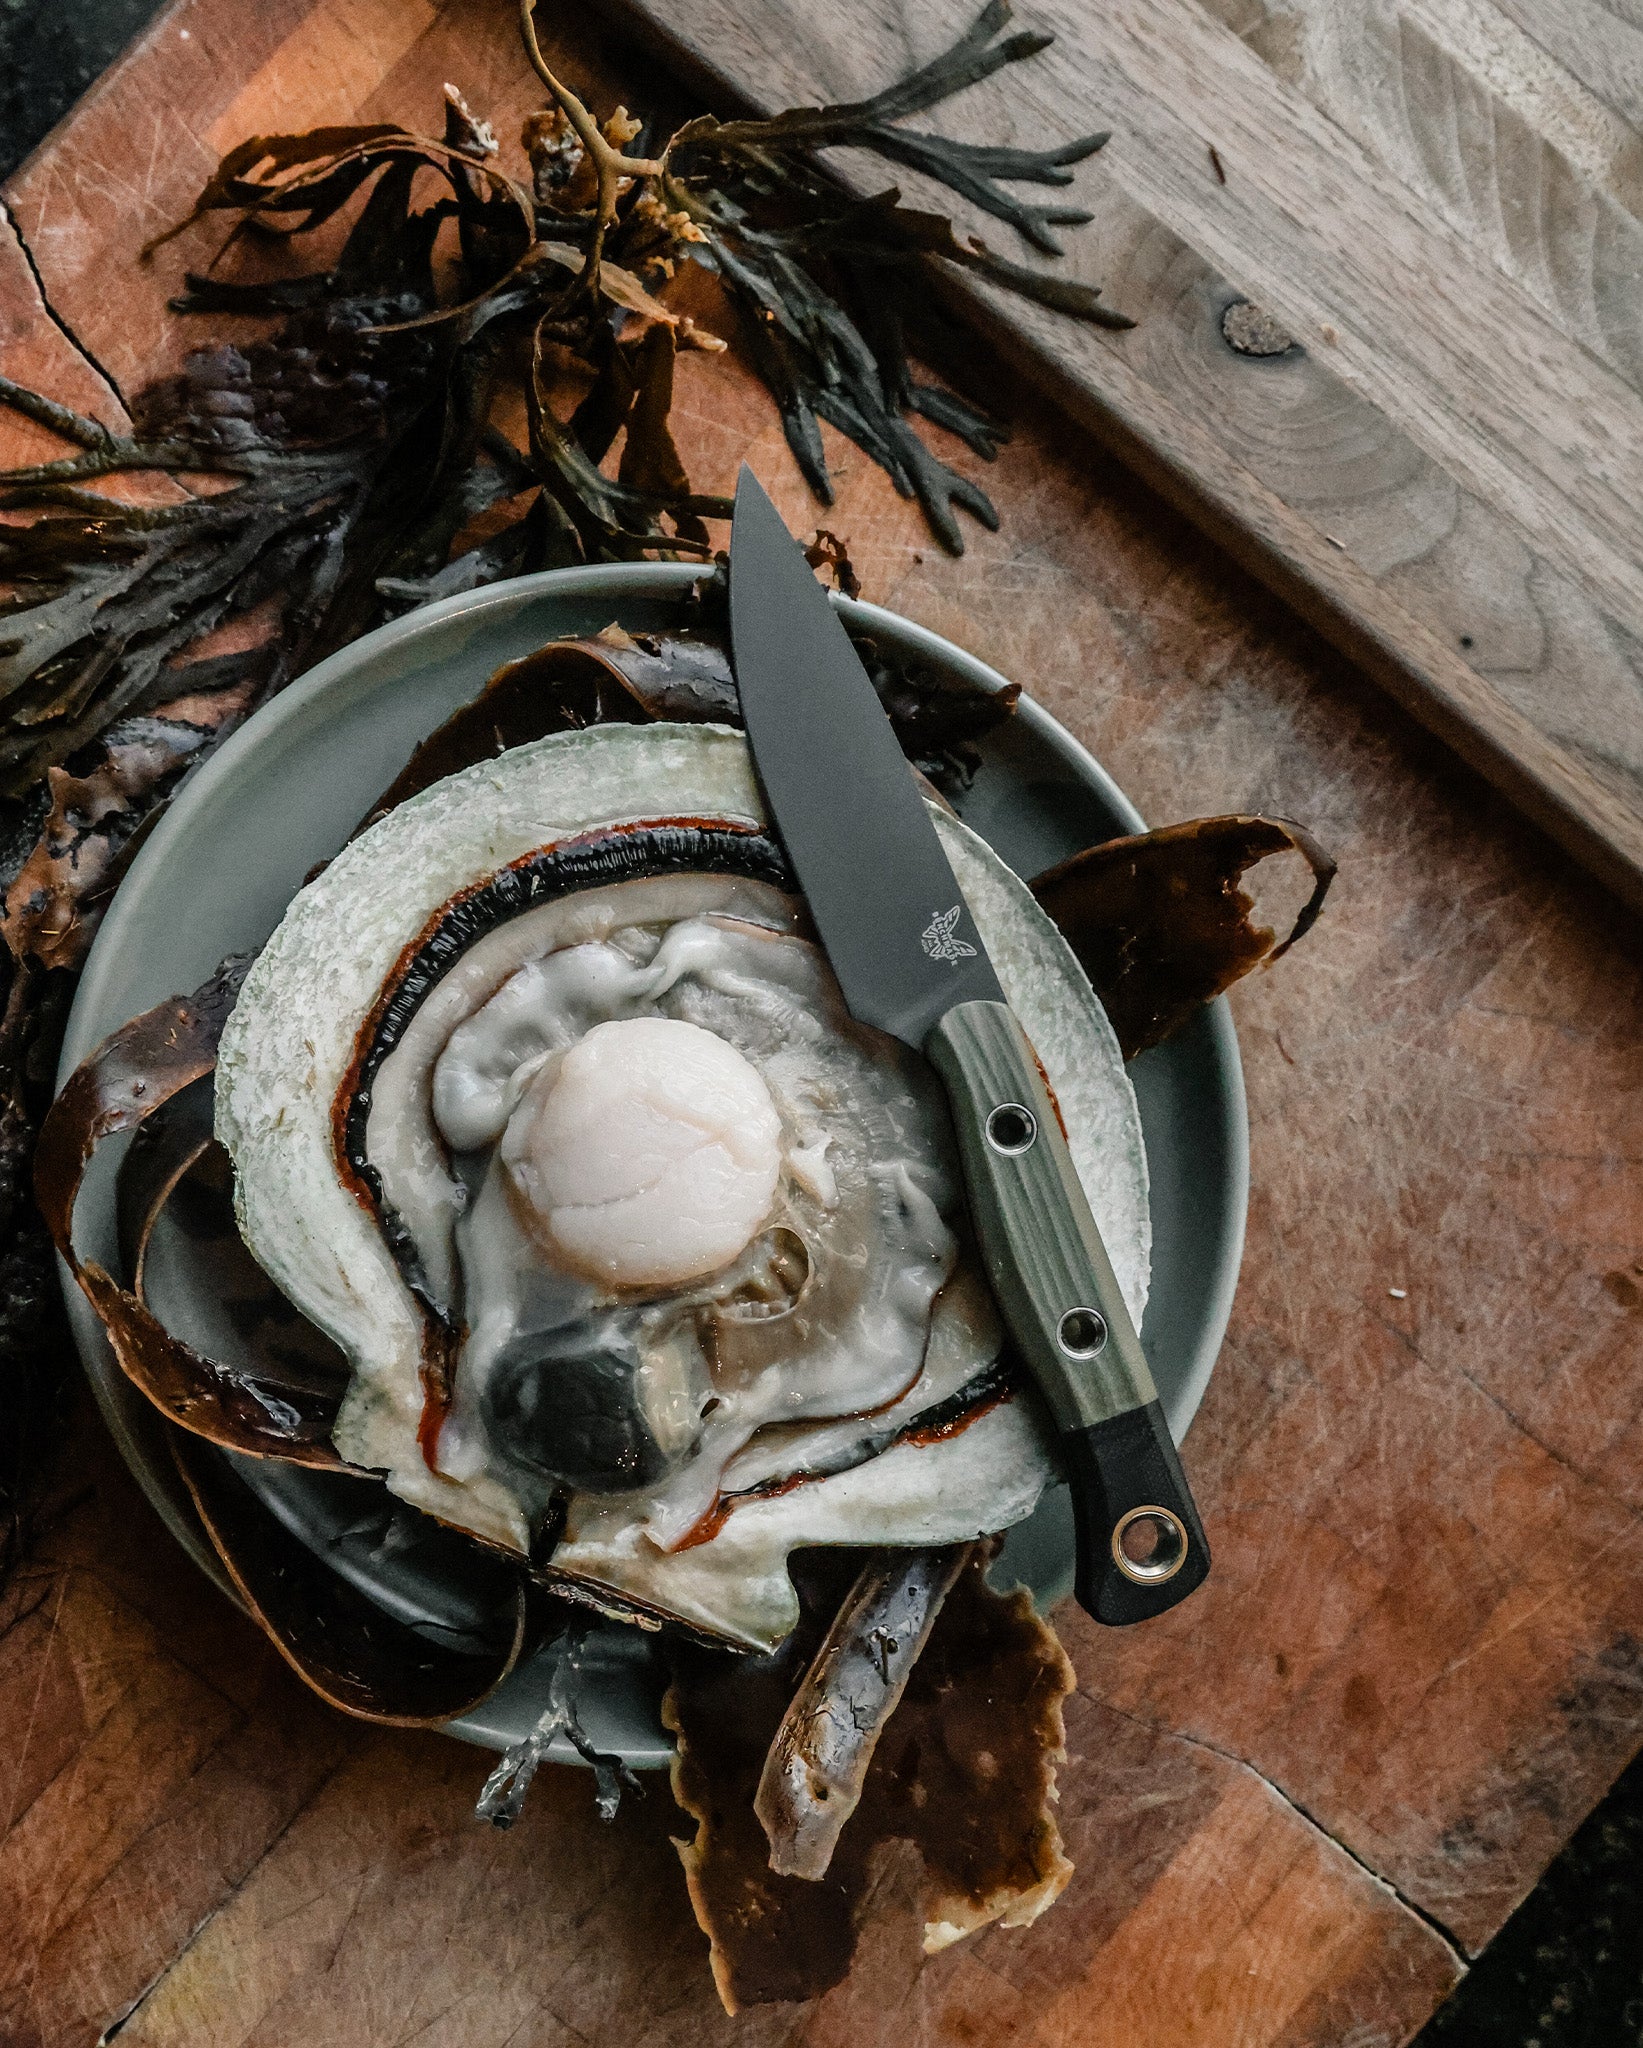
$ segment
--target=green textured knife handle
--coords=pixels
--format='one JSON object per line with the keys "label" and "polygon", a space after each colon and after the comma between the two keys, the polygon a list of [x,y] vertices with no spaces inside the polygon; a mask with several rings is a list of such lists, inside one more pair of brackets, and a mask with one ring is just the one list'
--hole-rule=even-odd
{"label": "green textured knife handle", "polygon": [[1120,1625],[1163,1612],[1200,1584],[1210,1567],[1207,1543],[1138,1339],[1078,1177],[1034,1053],[1012,1011],[1002,1003],[979,1001],[957,1005],[934,1026],[924,1050],[943,1081],[953,1113],[974,1228],[1003,1319],[1060,1432],[1078,1536],[1077,1598],[1099,1621]]}

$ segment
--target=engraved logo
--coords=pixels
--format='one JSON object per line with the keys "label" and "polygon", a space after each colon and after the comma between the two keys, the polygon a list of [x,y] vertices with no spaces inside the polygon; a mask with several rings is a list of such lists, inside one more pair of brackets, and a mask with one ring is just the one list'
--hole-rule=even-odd
{"label": "engraved logo", "polygon": [[955,904],[950,910],[934,914],[930,923],[921,936],[921,948],[932,959],[955,965],[963,959],[975,957],[976,949],[953,934],[960,915],[960,906]]}

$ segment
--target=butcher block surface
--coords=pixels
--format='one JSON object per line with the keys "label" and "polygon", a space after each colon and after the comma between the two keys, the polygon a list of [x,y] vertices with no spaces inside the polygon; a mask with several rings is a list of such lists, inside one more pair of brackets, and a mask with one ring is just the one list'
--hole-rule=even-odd
{"label": "butcher block surface", "polygon": [[[792,524],[844,534],[868,595],[948,635],[1019,681],[1095,750],[1152,821],[1259,808],[1303,819],[1341,859],[1340,879],[1317,932],[1232,997],[1249,1081],[1253,1190],[1245,1267],[1223,1356],[1186,1451],[1217,1559],[1208,1587],[1168,1618],[1124,1634],[1058,1615],[1076,1669],[1061,1822],[1078,1875],[1036,1928],[992,1932],[922,1961],[907,1870],[887,1864],[854,1975],[815,2005],[721,2014],[670,1837],[686,1831],[661,1779],[602,1825],[585,1773],[545,1769],[511,1834],[470,1818],[485,1759],[446,1739],[365,1728],[324,1710],[169,1540],[81,1400],[35,1547],[0,1608],[0,2031],[5,2048],[78,2048],[115,2029],[123,2048],[641,2048],[713,2043],[982,2048],[1393,2048],[1421,2024],[1643,1740],[1643,1045],[1637,924],[1579,868],[1083,430],[1036,397],[1015,406],[1015,437],[985,477],[1003,524],[949,560],[877,469],[833,435],[839,502],[819,514],[789,461],[772,404],[731,353],[681,365],[680,434],[699,489],[728,489],[746,456]],[[164,308],[200,239],[139,265],[136,247],[184,212],[220,150],[246,134],[386,116],[437,132],[444,80],[494,118],[508,148],[534,95],[504,0],[180,0],[8,185],[0,231],[0,371],[116,422],[126,395],[200,336]],[[652,104],[657,83],[643,55],[592,30],[550,40],[597,106]],[[6,459],[44,449],[49,437],[5,420]]]}

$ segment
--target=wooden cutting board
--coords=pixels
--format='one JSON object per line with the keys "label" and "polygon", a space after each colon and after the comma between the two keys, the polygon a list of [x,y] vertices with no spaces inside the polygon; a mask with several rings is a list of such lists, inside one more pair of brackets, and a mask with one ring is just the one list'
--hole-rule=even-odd
{"label": "wooden cutting board", "polygon": [[[1029,397],[987,482],[1003,522],[951,562],[879,471],[828,429],[844,534],[870,597],[949,635],[1022,683],[1096,752],[1152,819],[1265,807],[1306,819],[1342,860],[1327,916],[1290,959],[1232,992],[1251,1106],[1250,1236],[1225,1351],[1186,1450],[1217,1553],[1215,1576],[1174,1618],[1124,1633],[1057,1616],[1078,1672],[1060,1814],[1078,1876],[1044,1920],[921,1959],[904,1869],[888,1870],[853,1977],[820,2002],[724,2019],[670,1845],[682,1822],[660,1783],[605,1828],[579,1772],[543,1771],[518,1828],[500,1836],[470,1818],[484,1759],[443,1739],[351,1724],[321,1707],[175,1548],[83,1404],[28,1564],[0,1604],[0,2043],[33,2048],[279,2048],[1227,2048],[1398,2048],[1482,1947],[1643,1739],[1643,1080],[1637,928],[1468,775],[1058,411]],[[539,92],[520,58],[512,0],[178,0],[0,194],[0,370],[119,424],[127,400],[203,333],[165,308],[209,230],[139,266],[135,248],[185,212],[222,150],[248,134],[367,119],[436,125],[447,78],[492,116],[508,152]],[[678,420],[691,475],[718,491],[748,458],[795,529],[817,521],[767,395],[732,351],[681,363]],[[553,58],[601,111],[657,104],[642,51],[605,48],[594,12],[544,4]],[[62,447],[0,415],[0,460],[40,459]]]}
{"label": "wooden cutting board", "polygon": [[[1053,49],[935,111],[934,129],[1037,147],[1110,127],[1114,139],[1055,197],[1092,211],[1059,260],[1036,253],[977,210],[963,221],[1011,258],[1094,281],[1138,328],[1101,333],[957,275],[948,288],[1017,362],[1551,833],[1635,904],[1643,895],[1643,32],[1593,0],[1022,0],[1021,21],[1056,32]],[[709,92],[760,110],[861,97],[944,47],[977,10],[968,0],[620,0]],[[863,191],[897,184],[948,212],[951,194],[872,158],[837,154],[840,175]]]}

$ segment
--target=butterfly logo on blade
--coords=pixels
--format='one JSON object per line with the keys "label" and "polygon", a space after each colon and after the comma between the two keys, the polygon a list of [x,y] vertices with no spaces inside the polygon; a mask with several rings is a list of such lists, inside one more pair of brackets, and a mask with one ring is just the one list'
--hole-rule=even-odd
{"label": "butterfly logo on blade", "polygon": [[955,964],[964,959],[975,957],[976,948],[953,935],[960,915],[960,906],[956,904],[946,911],[935,913],[921,936],[922,950],[934,960]]}

